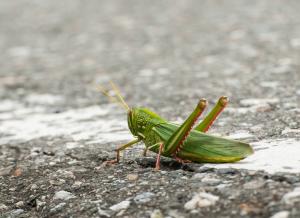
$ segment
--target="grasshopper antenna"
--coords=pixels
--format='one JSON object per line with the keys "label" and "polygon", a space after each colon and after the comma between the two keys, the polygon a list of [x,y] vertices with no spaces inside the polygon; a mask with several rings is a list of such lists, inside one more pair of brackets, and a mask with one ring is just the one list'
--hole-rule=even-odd
{"label": "grasshopper antenna", "polygon": [[98,87],[96,87],[98,91],[99,91],[104,95],[112,102],[116,103],[127,111],[131,110],[130,109],[129,106],[125,103],[125,104],[122,102],[125,100],[122,101],[118,94],[117,93],[118,98],[111,96],[102,86],[98,85],[96,86]]}
{"label": "grasshopper antenna", "polygon": [[118,87],[111,81],[110,82],[110,83],[112,87],[116,93],[117,96],[121,103],[123,104],[127,111],[130,111],[130,107],[128,105],[125,101],[121,94],[121,93]]}

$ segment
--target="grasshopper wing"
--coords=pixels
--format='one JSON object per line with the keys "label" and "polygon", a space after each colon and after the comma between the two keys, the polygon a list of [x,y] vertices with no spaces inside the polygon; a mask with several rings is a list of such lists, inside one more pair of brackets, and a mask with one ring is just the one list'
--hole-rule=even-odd
{"label": "grasshopper wing", "polygon": [[[229,139],[213,136],[203,133],[198,131],[192,130],[190,134],[187,138],[178,154],[179,157],[186,160],[190,160],[194,162],[201,162],[220,163],[233,162],[238,161],[245,158],[253,153],[253,149],[249,144]],[[154,131],[161,137],[163,141],[167,141],[176,130],[179,126],[175,124],[167,123],[162,123],[155,126]]]}

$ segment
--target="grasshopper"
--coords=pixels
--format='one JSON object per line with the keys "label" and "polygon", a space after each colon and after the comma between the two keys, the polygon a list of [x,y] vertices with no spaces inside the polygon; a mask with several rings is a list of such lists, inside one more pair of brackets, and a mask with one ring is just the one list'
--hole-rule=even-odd
{"label": "grasshopper", "polygon": [[123,98],[115,84],[111,82],[112,87],[116,93],[116,97],[112,96],[106,91],[99,86],[99,90],[111,100],[122,106],[127,112],[127,120],[130,131],[135,138],[130,142],[120,146],[116,150],[116,159],[108,161],[106,163],[118,163],[120,159],[120,151],[132,146],[137,143],[143,141],[146,147],[144,151],[145,157],[148,150],[157,153],[155,169],[160,170],[160,157],[163,156],[172,158],[181,163],[191,162],[202,163],[222,163],[235,162],[245,158],[253,153],[253,149],[249,144],[238,141],[210,135],[206,133],[216,119],[228,103],[228,98],[224,96],[220,97],[217,103],[200,124],[193,127],[207,105],[207,100],[201,98],[193,111],[181,125],[174,124],[161,117],[147,108],[140,107],[130,108]]}

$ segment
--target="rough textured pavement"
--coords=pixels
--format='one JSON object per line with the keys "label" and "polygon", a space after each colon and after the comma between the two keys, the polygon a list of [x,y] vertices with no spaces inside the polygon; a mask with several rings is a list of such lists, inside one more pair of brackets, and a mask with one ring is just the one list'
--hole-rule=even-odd
{"label": "rough textured pavement", "polygon": [[[88,1],[70,0],[66,1],[23,0],[19,1],[0,1],[0,217],[117,217],[272,217],[277,218],[300,217],[300,155],[299,151],[300,131],[300,1],[259,0],[255,1],[240,0],[226,1],[211,0],[203,1],[104,1],[92,0]],[[270,164],[261,165],[256,169],[221,168],[203,164],[180,164],[168,159],[163,159],[161,172],[153,172],[154,154],[149,153],[149,157],[141,157],[143,143],[125,152],[121,164],[113,166],[103,166],[103,161],[114,157],[113,148],[131,139],[126,123],[126,115],[122,109],[111,103],[94,89],[97,83],[107,87],[109,80],[117,82],[130,106],[147,106],[170,120],[182,122],[201,97],[208,98],[210,106],[222,95],[230,96],[231,103],[211,130],[212,134],[229,136],[253,143],[270,140],[284,142],[295,149],[294,156],[284,155],[283,160],[294,165],[284,165],[276,172],[263,171],[278,166]],[[269,154],[266,147],[255,147],[257,154],[265,149],[265,161],[279,158]]]}

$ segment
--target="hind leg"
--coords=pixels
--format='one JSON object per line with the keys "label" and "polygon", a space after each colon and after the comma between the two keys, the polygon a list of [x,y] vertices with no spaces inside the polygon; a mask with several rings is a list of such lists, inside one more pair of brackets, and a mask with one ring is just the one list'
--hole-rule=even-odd
{"label": "hind leg", "polygon": [[199,131],[202,132],[207,132],[208,130],[216,119],[224,109],[226,106],[228,102],[228,98],[224,96],[223,96],[221,97],[220,97],[217,103],[214,107],[201,123],[194,128],[194,129]]}
{"label": "hind leg", "polygon": [[164,151],[163,151],[166,156],[170,156],[178,160],[180,159],[180,163],[182,160],[177,156],[180,151],[183,147],[186,139],[189,135],[195,123],[198,118],[202,113],[204,110],[206,106],[207,102],[205,99],[201,99],[194,110],[181,126],[174,132],[165,144],[164,147]]}

